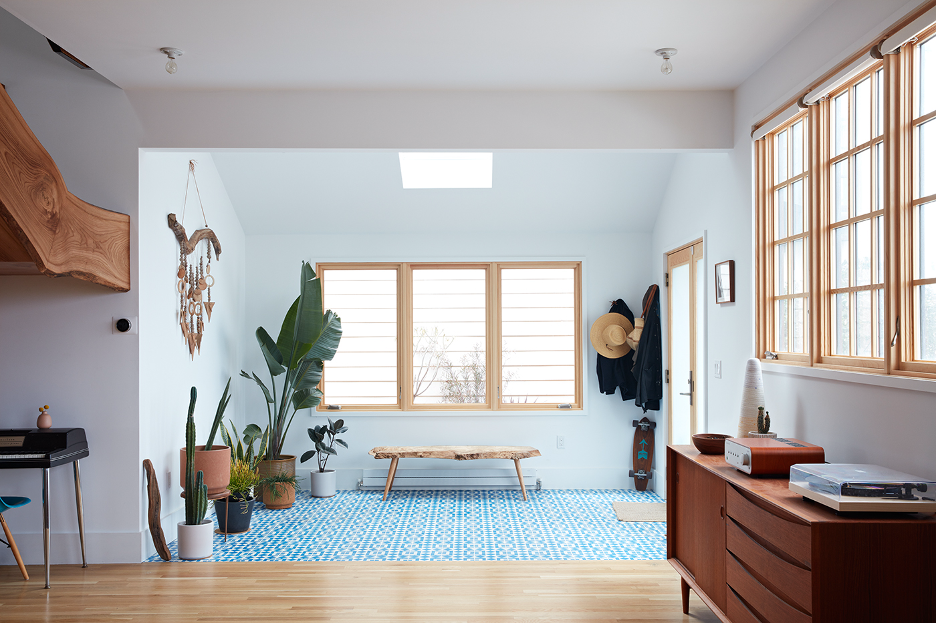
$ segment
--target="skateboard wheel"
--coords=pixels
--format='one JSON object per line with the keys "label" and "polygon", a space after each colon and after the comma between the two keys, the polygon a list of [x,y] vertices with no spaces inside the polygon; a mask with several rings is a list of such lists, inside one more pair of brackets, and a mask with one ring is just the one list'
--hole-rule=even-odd
{"label": "skateboard wheel", "polygon": [[629,477],[635,477],[634,472],[635,471],[631,470],[629,472]]}

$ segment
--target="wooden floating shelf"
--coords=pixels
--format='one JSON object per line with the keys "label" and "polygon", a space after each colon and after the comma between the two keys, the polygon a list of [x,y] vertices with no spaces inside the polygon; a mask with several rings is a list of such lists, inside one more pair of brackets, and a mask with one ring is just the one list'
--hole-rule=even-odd
{"label": "wooden floating shelf", "polygon": [[4,88],[0,83],[0,275],[33,275],[42,274],[52,277],[70,276],[123,292],[130,290],[130,216],[95,206],[78,198],[67,190],[64,180],[53,160],[32,132]]}

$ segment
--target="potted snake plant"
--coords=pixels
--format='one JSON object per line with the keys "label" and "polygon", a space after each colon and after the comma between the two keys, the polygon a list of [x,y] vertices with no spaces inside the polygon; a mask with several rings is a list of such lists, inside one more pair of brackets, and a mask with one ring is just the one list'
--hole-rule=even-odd
{"label": "potted snake plant", "polygon": [[178,524],[178,555],[180,559],[190,560],[203,559],[211,556],[213,548],[213,523],[205,518],[208,502],[208,488],[204,483],[202,470],[195,472],[195,424],[193,415],[197,396],[196,388],[192,387],[190,393],[190,402],[186,424],[186,436],[185,493],[185,521]]}
{"label": "potted snake plant", "polygon": [[[231,448],[231,465],[230,482],[228,488],[231,494],[227,499],[216,501],[215,506],[219,529],[223,533],[242,533],[248,531],[255,501],[254,492],[260,481],[258,470],[258,464],[266,452],[268,431],[261,431],[256,424],[250,424],[245,428],[242,440],[233,422],[230,421],[230,432],[222,422],[221,427],[222,440]],[[258,452],[254,448],[254,442],[260,441]]]}
{"label": "potted snake plant", "polygon": [[[317,407],[323,395],[317,387],[323,375],[324,362],[332,360],[338,348],[342,333],[340,318],[330,310],[323,312],[321,283],[308,263],[303,261],[300,276],[300,294],[287,311],[276,342],[263,327],[258,327],[255,334],[270,375],[270,388],[254,373],[249,374],[242,370],[241,376],[254,381],[262,391],[268,412],[268,446],[266,456],[259,466],[261,479],[278,475],[295,476],[295,456],[283,453],[287,433],[297,410]],[[260,493],[264,503],[269,506],[273,498],[268,499],[266,485],[261,483]],[[277,384],[277,377],[282,377],[282,384]]]}

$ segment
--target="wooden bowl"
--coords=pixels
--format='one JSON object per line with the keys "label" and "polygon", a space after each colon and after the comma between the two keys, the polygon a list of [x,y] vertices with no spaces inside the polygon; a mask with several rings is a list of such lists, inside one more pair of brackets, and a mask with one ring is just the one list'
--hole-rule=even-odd
{"label": "wooden bowl", "polygon": [[724,453],[725,439],[729,438],[734,436],[723,434],[700,433],[692,436],[692,443],[698,449],[700,453],[704,454],[723,455]]}

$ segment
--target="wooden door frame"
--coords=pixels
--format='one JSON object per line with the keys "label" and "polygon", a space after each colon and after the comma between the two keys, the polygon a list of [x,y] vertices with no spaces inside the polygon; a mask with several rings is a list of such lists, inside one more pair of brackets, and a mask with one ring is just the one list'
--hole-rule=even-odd
{"label": "wooden door frame", "polygon": [[[667,373],[672,369],[672,287],[670,280],[672,269],[689,263],[690,283],[689,299],[690,303],[690,373],[693,374],[692,397],[693,401],[690,407],[690,431],[697,431],[697,417],[699,404],[696,388],[703,377],[696,367],[698,351],[703,346],[698,343],[701,337],[697,335],[696,329],[698,320],[697,315],[702,314],[704,319],[704,310],[696,310],[697,288],[704,288],[704,284],[696,284],[696,262],[704,262],[704,236],[666,252],[667,324]],[[670,378],[667,405],[667,444],[672,444],[672,413],[674,402],[674,392],[675,380]]]}

